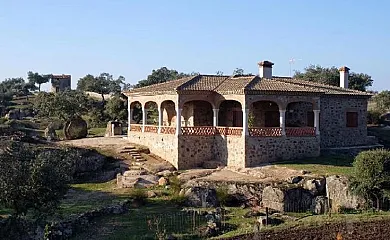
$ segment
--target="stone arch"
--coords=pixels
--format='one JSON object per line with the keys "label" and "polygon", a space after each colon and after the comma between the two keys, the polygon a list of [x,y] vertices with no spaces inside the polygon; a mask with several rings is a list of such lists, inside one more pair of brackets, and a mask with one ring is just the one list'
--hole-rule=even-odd
{"label": "stone arch", "polygon": [[131,123],[135,123],[138,124],[142,121],[142,103],[138,101],[132,101],[130,104],[130,111],[132,111],[131,118]]}
{"label": "stone arch", "polygon": [[183,104],[182,113],[181,112],[182,122],[182,126],[212,126],[213,124],[213,106],[210,102],[202,100],[191,100],[193,101],[188,101]]}
{"label": "stone arch", "polygon": [[158,125],[158,115],[159,117],[158,110],[158,105],[156,102],[152,101],[149,101],[144,104],[144,109],[146,113],[146,125]]}
{"label": "stone arch", "polygon": [[306,126],[314,127],[314,114],[313,109],[314,105],[312,102],[308,101],[293,101],[295,102],[290,102],[287,104],[286,111],[286,127],[308,127]]}
{"label": "stone arch", "polygon": [[251,107],[249,112],[248,121],[248,127],[279,127],[280,125],[280,118],[279,105],[278,103],[274,101],[264,100],[259,100],[261,101],[256,101],[251,104]]}
{"label": "stone arch", "polygon": [[220,102],[219,106],[218,117],[218,126],[237,127],[242,127],[243,125],[243,118],[242,105],[239,101],[233,100],[225,100],[221,102]]}
{"label": "stone arch", "polygon": [[165,100],[161,103],[160,108],[161,106],[162,121],[162,125],[165,126],[175,126],[176,120],[176,114],[175,105],[174,101],[170,100]]}

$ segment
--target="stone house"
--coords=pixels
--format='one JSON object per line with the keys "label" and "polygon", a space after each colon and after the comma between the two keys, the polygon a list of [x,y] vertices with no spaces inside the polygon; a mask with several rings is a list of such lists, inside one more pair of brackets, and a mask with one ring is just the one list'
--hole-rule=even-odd
{"label": "stone house", "polygon": [[51,92],[55,92],[54,93],[65,91],[67,89],[71,89],[71,75],[67,75],[64,74],[60,75],[51,75]]}
{"label": "stone house", "polygon": [[[272,72],[273,63],[267,61],[259,62],[259,75],[229,76],[203,75],[193,76],[140,88],[133,89],[124,93],[128,98],[129,123],[128,132],[128,141],[148,146],[153,153],[169,161],[178,169],[185,169],[197,167],[208,161],[217,161],[223,165],[239,167],[251,167],[276,161],[319,156],[321,149],[336,147],[358,146],[368,144],[366,121],[367,103],[371,95],[364,92],[348,89],[349,68],[345,67],[340,68],[340,87],[332,86],[284,77],[273,77]],[[132,115],[133,109],[138,106],[142,108],[142,124],[135,124]],[[148,111],[153,108],[158,110],[157,121],[150,121]]]}

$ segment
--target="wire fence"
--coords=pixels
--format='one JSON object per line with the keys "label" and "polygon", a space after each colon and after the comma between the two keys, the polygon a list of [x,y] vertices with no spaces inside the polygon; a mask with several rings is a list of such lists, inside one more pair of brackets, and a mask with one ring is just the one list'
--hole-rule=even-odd
{"label": "wire fence", "polygon": [[205,211],[197,210],[183,211],[166,214],[156,214],[140,215],[135,217],[141,221],[137,225],[136,230],[147,238],[153,237],[158,239],[172,235],[187,236],[201,236],[207,234],[207,232],[212,231],[220,232],[224,230],[226,224],[225,211],[217,209],[209,212]]}

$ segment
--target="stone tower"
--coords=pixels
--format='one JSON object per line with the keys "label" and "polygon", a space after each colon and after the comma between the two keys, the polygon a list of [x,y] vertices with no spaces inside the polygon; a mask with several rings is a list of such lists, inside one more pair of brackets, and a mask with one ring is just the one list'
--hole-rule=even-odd
{"label": "stone tower", "polygon": [[52,75],[51,78],[51,92],[59,92],[63,91],[67,89],[71,89],[71,75],[67,75],[61,74],[63,75]]}

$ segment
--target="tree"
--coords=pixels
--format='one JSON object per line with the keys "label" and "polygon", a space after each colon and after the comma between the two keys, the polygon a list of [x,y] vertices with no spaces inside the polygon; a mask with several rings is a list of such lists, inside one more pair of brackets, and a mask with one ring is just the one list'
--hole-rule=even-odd
{"label": "tree", "polygon": [[42,75],[36,72],[34,73],[31,71],[27,72],[29,83],[34,84],[38,84],[38,90],[40,93],[41,84],[48,83],[51,77],[51,75],[50,74],[46,75]]}
{"label": "tree", "polygon": [[84,91],[88,91],[95,92],[101,94],[103,106],[105,101],[104,95],[107,94],[113,93],[113,94],[121,92],[122,88],[121,86],[124,84],[125,78],[122,76],[120,76],[116,79],[112,78],[114,77],[108,73],[101,73],[99,76],[95,77],[93,75],[89,74],[82,78],[80,78],[77,84],[77,90]]}
{"label": "tree", "polygon": [[385,113],[390,110],[390,91],[386,90],[384,91],[383,91],[374,96],[373,99],[372,99],[375,104],[375,109],[379,111],[381,114]]}
{"label": "tree", "polygon": [[221,76],[223,76],[223,71],[218,71],[217,70],[216,75]]}
{"label": "tree", "polygon": [[47,93],[43,92],[39,93],[35,99],[34,108],[38,112],[38,116],[52,118],[57,118],[66,121],[79,118],[89,110],[90,101],[87,96],[87,95],[82,92],[74,90],[67,90],[55,94],[53,93]]}
{"label": "tree", "polygon": [[4,206],[13,210],[15,215],[20,216],[26,215],[31,209],[39,216],[46,213],[51,213],[58,205],[60,201],[67,192],[72,176],[74,163],[78,156],[71,151],[66,149],[62,151],[54,151],[53,149],[41,150],[34,150],[21,142],[9,141],[2,141],[0,155],[0,203]]}
{"label": "tree", "polygon": [[244,70],[241,68],[236,68],[233,72],[232,76],[233,74],[233,76],[236,75],[244,75]]}
{"label": "tree", "polygon": [[[306,67],[304,72],[296,71],[293,78],[316,82],[329,85],[338,86],[340,85],[340,74],[338,68],[334,67],[326,68],[319,65],[311,65]],[[372,86],[373,81],[370,75],[366,75],[368,74],[349,72],[349,88],[355,90],[366,91],[367,87]]]}
{"label": "tree", "polygon": [[141,80],[135,85],[135,88],[143,87],[148,86],[154,84],[161,83],[186,77],[190,76],[194,76],[198,74],[199,73],[192,72],[191,74],[181,73],[175,70],[171,70],[165,67],[162,67],[156,70],[152,70],[151,74],[147,76],[147,79]]}
{"label": "tree", "polygon": [[373,150],[361,152],[355,159],[353,164],[354,172],[353,177],[351,183],[351,187],[354,192],[364,197],[367,201],[372,202],[374,199],[376,202],[376,207],[379,209],[380,204],[378,199],[385,198],[390,198],[390,151],[381,149],[379,150]]}
{"label": "tree", "polygon": [[127,101],[122,98],[122,95],[117,94],[110,98],[105,106],[106,110],[105,110],[108,115],[110,116],[111,120],[116,120],[127,121],[128,112],[127,109]]}

